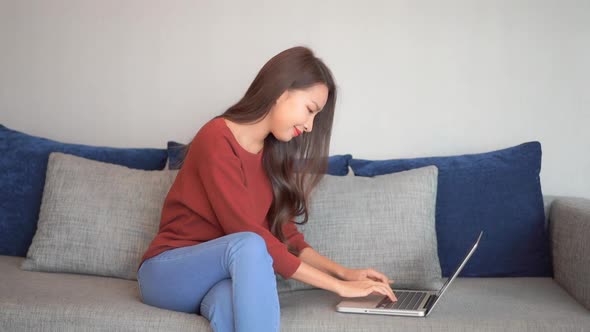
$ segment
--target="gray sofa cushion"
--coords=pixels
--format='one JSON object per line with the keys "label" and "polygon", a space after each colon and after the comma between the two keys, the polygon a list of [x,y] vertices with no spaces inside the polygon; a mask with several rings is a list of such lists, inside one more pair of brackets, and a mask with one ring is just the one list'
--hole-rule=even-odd
{"label": "gray sofa cushion", "polygon": [[115,278],[63,273],[54,273],[23,271],[19,267],[24,259],[20,257],[0,256],[0,331],[210,331],[208,321],[202,316],[166,310],[143,304],[140,299],[137,281]]}
{"label": "gray sofa cushion", "polygon": [[550,215],[551,243],[553,259],[554,279],[590,311],[590,199],[571,197],[560,197],[553,202]]}
{"label": "gray sofa cushion", "polygon": [[550,278],[458,278],[450,287],[430,315],[424,318],[342,313],[336,312],[334,308],[341,299],[335,294],[322,290],[307,290],[281,294],[281,323],[286,331],[312,331],[316,332],[333,331],[439,331],[444,332],[467,331],[521,332],[526,331],[588,331],[590,324],[590,313],[570,296]]}
{"label": "gray sofa cushion", "polygon": [[[339,331],[539,331],[582,331],[590,325],[590,314],[550,278],[459,278],[450,288],[430,316],[426,318],[411,318],[337,313],[334,306],[341,300],[336,294],[322,290],[308,290],[281,294],[281,331]],[[23,258],[0,255],[0,331],[201,331],[211,331],[207,320],[201,316],[165,310],[140,303],[137,281],[82,275],[22,271],[19,267]]]}
{"label": "gray sofa cushion", "polygon": [[51,153],[49,157],[46,179],[37,230],[22,267],[26,270],[37,271],[81,273],[132,279],[136,279],[136,270],[142,255],[157,232],[161,211],[165,197],[178,171],[149,171],[133,169],[118,165],[100,162],[62,153]]}
{"label": "gray sofa cushion", "polygon": [[[348,268],[373,268],[384,273],[391,279],[395,280],[395,287],[420,287],[428,289],[439,289],[441,273],[437,252],[437,245],[435,227],[435,208],[437,189],[437,169],[434,165],[413,170],[373,177],[338,177],[326,175],[312,194],[310,202],[310,217],[306,225],[298,226],[311,246],[321,254]],[[293,279],[285,280],[277,275],[279,292],[301,289],[312,289],[313,287]]]}

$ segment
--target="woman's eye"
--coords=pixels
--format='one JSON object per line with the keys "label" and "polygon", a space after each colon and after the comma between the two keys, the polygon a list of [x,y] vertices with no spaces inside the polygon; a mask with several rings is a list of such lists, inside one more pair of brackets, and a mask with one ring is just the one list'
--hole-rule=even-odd
{"label": "woman's eye", "polygon": [[312,114],[313,114],[313,111],[312,110],[308,108],[309,113]]}

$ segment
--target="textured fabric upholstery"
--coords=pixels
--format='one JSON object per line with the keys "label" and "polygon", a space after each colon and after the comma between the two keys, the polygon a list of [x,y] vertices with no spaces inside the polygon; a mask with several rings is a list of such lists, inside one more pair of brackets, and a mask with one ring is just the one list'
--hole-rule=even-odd
{"label": "textured fabric upholstery", "polygon": [[[372,268],[378,270],[403,287],[419,287],[427,289],[438,289],[441,285],[440,281],[441,275],[437,252],[437,245],[435,225],[435,207],[437,187],[437,169],[434,165],[408,171],[378,176],[374,178],[325,176],[312,195],[310,202],[310,216],[307,224],[300,226],[307,242],[319,253],[344,266],[351,268]],[[312,286],[290,279],[286,281],[278,275],[278,284],[279,292],[313,288]]]}
{"label": "textured fabric upholstery", "polygon": [[[306,290],[280,294],[281,314],[281,331],[308,331],[312,332],[334,331],[513,331],[587,331],[590,326],[590,312],[578,303],[550,278],[458,278],[427,318],[416,318],[338,313],[334,308],[341,298],[326,290]],[[149,306],[140,302],[137,282],[115,278],[70,274],[22,271],[19,267],[23,258],[0,255],[0,331],[79,331],[83,330],[102,331],[211,331],[207,320],[201,316],[165,310]]]}
{"label": "textured fabric upholstery", "polygon": [[573,198],[557,198],[551,206],[550,218],[551,242],[553,259],[554,275],[555,280],[575,298],[590,310],[590,199]]}
{"label": "textured fabric upholstery", "polygon": [[37,230],[22,268],[32,271],[83,273],[96,275],[135,279],[140,259],[158,230],[163,202],[177,172],[169,170],[151,171],[132,169],[123,166],[91,160],[63,153],[51,153],[49,157],[46,180]]}

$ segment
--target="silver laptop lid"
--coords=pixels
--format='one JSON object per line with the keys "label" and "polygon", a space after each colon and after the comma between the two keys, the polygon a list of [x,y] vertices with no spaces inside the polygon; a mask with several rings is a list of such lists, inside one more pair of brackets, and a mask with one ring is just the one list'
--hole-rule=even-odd
{"label": "silver laptop lid", "polygon": [[454,280],[459,274],[477,248],[481,238],[483,234],[483,231],[481,231],[477,239],[473,245],[471,249],[458,267],[452,275],[451,278],[449,278],[438,292],[435,299],[427,310],[428,310],[428,313],[433,309],[435,305],[442,296],[445,291]]}

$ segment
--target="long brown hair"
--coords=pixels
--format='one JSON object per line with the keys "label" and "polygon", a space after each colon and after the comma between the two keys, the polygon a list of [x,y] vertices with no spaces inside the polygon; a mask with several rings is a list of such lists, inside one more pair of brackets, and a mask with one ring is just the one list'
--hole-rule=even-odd
{"label": "long brown hair", "polygon": [[[305,89],[319,83],[326,85],[328,89],[328,97],[325,106],[315,117],[312,131],[294,138],[287,142],[278,141],[271,133],[266,138],[264,144],[263,165],[272,185],[273,201],[267,216],[270,226],[270,230],[282,243],[286,240],[282,229],[285,224],[292,221],[304,225],[308,220],[309,196],[313,189],[320,181],[327,170],[330,141],[337,93],[336,86],[331,72],[321,59],[317,58],[309,47],[297,46],[283,51],[271,58],[261,69],[242,98],[218,117],[222,117],[237,123],[255,123],[262,120],[270,111],[276,101],[285,90]],[[290,252],[298,254],[291,245],[287,243]],[[303,215],[303,221],[296,222],[295,217]]]}

